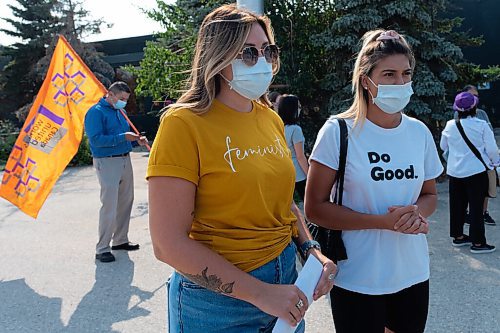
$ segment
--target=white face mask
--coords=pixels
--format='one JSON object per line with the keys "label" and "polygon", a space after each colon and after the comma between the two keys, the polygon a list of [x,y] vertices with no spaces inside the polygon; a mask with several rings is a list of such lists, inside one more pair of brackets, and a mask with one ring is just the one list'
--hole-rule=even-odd
{"label": "white face mask", "polygon": [[272,68],[272,64],[267,62],[264,57],[260,57],[254,66],[248,66],[243,63],[241,59],[235,59],[231,62],[233,75],[233,79],[230,81],[225,78],[221,73],[221,75],[228,83],[231,89],[232,89],[242,96],[251,100],[255,100],[261,97],[268,89],[273,77]]}
{"label": "white face mask", "polygon": [[378,88],[377,96],[374,98],[372,94],[373,103],[379,107],[383,111],[389,114],[394,114],[399,112],[403,110],[408,104],[413,93],[412,85],[411,81],[405,84],[401,85],[385,85],[379,84],[378,86],[367,76],[368,80],[376,87]]}

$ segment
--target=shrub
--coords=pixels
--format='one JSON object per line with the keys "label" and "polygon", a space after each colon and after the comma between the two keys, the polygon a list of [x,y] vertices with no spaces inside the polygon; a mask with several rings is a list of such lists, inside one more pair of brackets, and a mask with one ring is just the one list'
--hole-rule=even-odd
{"label": "shrub", "polygon": [[0,169],[3,170],[6,162],[11,152],[15,142],[17,138],[19,129],[14,125],[14,123],[8,120],[0,120]]}
{"label": "shrub", "polygon": [[86,135],[83,135],[79,148],[76,154],[71,161],[70,160],[69,166],[78,166],[91,165],[93,160],[92,157],[91,153],[88,139]]}

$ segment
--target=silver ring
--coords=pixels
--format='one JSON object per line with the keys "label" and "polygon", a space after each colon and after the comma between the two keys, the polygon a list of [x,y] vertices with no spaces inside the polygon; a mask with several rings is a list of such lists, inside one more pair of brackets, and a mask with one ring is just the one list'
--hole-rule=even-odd
{"label": "silver ring", "polygon": [[333,281],[335,279],[335,275],[337,274],[332,273],[328,275],[328,279],[329,281]]}
{"label": "silver ring", "polygon": [[299,299],[299,300],[295,306],[296,306],[296,308],[300,310],[304,305],[304,304],[302,300],[303,299]]}

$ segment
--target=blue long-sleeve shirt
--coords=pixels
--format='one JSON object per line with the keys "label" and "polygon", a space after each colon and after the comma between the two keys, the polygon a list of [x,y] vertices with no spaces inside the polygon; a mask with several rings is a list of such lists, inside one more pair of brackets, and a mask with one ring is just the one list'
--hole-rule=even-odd
{"label": "blue long-sleeve shirt", "polygon": [[102,97],[97,104],[90,108],[85,117],[85,131],[88,137],[91,150],[93,157],[98,158],[127,153],[132,150],[132,145],[125,137],[125,133],[130,131],[130,126],[119,110],[117,110]]}

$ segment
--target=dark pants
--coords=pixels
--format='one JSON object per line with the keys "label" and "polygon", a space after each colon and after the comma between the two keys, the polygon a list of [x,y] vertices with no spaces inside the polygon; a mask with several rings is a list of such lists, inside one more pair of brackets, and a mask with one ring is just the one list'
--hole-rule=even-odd
{"label": "dark pants", "polygon": [[306,180],[301,180],[303,181],[296,182],[295,185],[295,191],[299,196],[302,201],[304,201],[305,193]]}
{"label": "dark pants", "polygon": [[370,295],[353,292],[334,286],[330,293],[332,310],[335,328],[337,333],[384,333],[385,327],[397,333],[423,333],[425,328],[428,313],[429,293],[429,281],[427,280],[393,294],[379,295]]}
{"label": "dark pants", "polygon": [[449,199],[450,221],[450,236],[455,238],[463,235],[463,230],[467,206],[469,204],[470,226],[470,235],[471,241],[475,244],[482,244],[486,243],[483,210],[483,206],[488,187],[488,177],[486,172],[482,172],[468,177],[463,178],[449,177]]}

